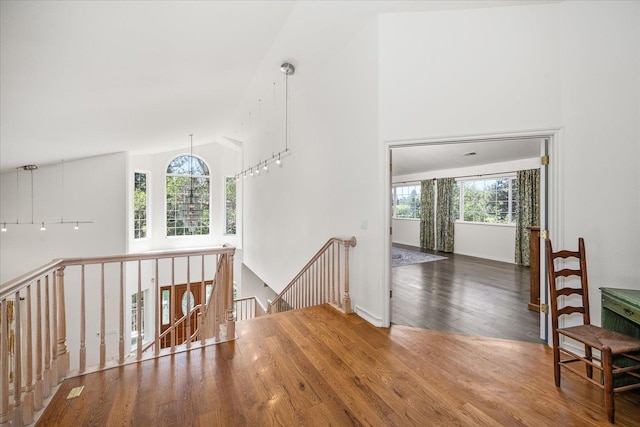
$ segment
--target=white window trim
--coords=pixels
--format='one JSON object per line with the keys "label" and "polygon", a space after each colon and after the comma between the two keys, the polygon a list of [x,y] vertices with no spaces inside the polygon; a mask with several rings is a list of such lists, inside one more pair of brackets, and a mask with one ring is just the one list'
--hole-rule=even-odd
{"label": "white window trim", "polygon": [[[152,217],[151,219],[152,211],[150,207],[152,202],[151,197],[151,182],[150,178],[151,174],[149,171],[134,169],[134,176],[132,192],[133,194],[133,199],[131,205],[131,213],[132,211],[131,219],[132,219],[131,223],[133,240],[136,241],[141,241],[148,240],[152,238]],[[146,236],[142,238],[136,238],[135,235],[135,174],[137,173],[146,174],[146,186],[147,202],[146,211],[146,223],[147,229]]]}
{"label": "white window trim", "polygon": [[456,223],[467,224],[488,225],[492,225],[514,227],[516,226],[515,218],[511,218],[513,194],[515,191],[511,184],[511,180],[517,179],[517,174],[512,172],[501,174],[500,173],[494,174],[480,175],[473,177],[469,177],[455,178],[456,183],[460,182],[461,183],[472,181],[505,179],[509,179],[509,186],[508,215],[511,221],[506,223],[496,223],[472,221],[466,221],[460,218],[460,217],[464,218],[464,185],[460,186],[459,199],[459,217],[455,221]]}
{"label": "white window trim", "polygon": [[[188,153],[183,153],[172,156],[169,161],[165,165],[163,171],[163,220],[164,239],[174,239],[195,238],[208,237],[212,235],[212,228],[213,228],[211,219],[213,208],[212,186],[213,180],[212,169],[208,162],[203,157],[187,152]],[[209,180],[209,212],[210,216],[209,227],[209,234],[195,235],[188,235],[172,236],[168,235],[167,218],[167,205],[166,180],[167,176],[185,176],[178,174],[169,174],[166,172],[172,161],[181,156],[192,156],[199,159],[208,167],[209,175],[202,175],[203,177],[207,177]]]}
{"label": "white window trim", "polygon": [[421,196],[421,184],[420,180],[415,182],[408,182],[392,184],[392,199],[391,203],[392,209],[392,213],[391,218],[397,220],[420,220],[419,216],[421,212],[417,212],[418,217],[413,218],[409,217],[396,217],[396,200],[395,192],[396,188],[401,187],[410,187],[417,186],[420,190],[420,198]]}

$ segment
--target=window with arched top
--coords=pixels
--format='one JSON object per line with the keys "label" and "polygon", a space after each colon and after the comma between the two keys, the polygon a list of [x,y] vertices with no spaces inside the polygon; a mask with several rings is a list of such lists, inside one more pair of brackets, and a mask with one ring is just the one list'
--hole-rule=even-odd
{"label": "window with arched top", "polygon": [[167,168],[166,175],[166,222],[167,236],[200,235],[206,235],[210,233],[210,175],[209,168],[203,160],[191,155],[182,155],[173,159]]}

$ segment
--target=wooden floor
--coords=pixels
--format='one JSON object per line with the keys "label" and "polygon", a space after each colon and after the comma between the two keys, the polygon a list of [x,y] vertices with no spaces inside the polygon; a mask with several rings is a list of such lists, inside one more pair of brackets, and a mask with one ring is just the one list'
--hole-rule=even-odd
{"label": "wooden floor", "polygon": [[[545,345],[455,334],[398,326],[377,329],[354,314],[345,317],[326,305],[243,321],[237,324],[238,340],[184,353],[66,380],[37,424],[44,426],[188,426],[290,426],[294,425],[375,426],[490,426],[607,426],[600,390],[567,373],[561,389],[554,386],[550,348]],[[616,396],[616,426],[638,426],[640,419],[640,392]],[[70,389],[82,385],[86,387],[79,398],[64,400]]]}
{"label": "wooden floor", "polygon": [[[395,324],[473,335],[540,343],[540,330],[539,313],[528,310],[527,306],[530,297],[529,268],[513,264],[454,254],[429,251],[424,251],[446,257],[448,259],[402,266],[393,268],[392,288],[393,292],[391,321]],[[397,244],[398,247],[416,250],[421,249]]]}

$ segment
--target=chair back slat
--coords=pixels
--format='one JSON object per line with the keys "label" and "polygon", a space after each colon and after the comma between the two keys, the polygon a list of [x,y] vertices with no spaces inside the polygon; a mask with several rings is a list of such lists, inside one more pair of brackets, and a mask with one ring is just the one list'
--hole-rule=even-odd
{"label": "chair back slat", "polygon": [[553,257],[556,258],[564,258],[562,259],[571,258],[578,258],[580,257],[580,253],[579,251],[561,250],[560,251],[553,253]]}
{"label": "chair back slat", "polygon": [[575,294],[582,295],[584,291],[580,288],[565,287],[557,290],[557,296],[566,296]]}
{"label": "chair back slat", "polygon": [[565,315],[576,313],[584,313],[584,307],[570,306],[566,306],[558,310],[558,314],[559,316],[563,315],[567,314]]}
{"label": "chair back slat", "polygon": [[555,272],[554,273],[556,277],[565,277],[576,276],[580,277],[582,275],[582,271],[581,270],[571,269],[562,269]]}
{"label": "chair back slat", "polygon": [[[564,250],[553,252],[552,244],[550,240],[545,241],[547,256],[547,266],[550,294],[552,326],[554,330],[558,328],[558,318],[564,314],[583,313],[583,324],[590,324],[588,288],[586,265],[585,247],[583,238],[578,238],[578,251]],[[580,288],[565,287],[563,282],[562,287],[558,289],[558,282],[555,280],[559,277],[566,278],[576,276],[580,279]],[[561,309],[558,306],[558,298],[576,294],[581,296],[581,305],[578,305],[576,301],[571,302],[572,306],[567,306]],[[577,259],[579,268],[570,268],[558,267],[555,261],[558,259],[564,260],[573,259]]]}

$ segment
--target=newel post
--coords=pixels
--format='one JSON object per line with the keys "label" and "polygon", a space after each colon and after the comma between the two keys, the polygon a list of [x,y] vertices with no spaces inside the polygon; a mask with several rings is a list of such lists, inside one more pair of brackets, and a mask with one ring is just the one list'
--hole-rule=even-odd
{"label": "newel post", "polygon": [[57,341],[56,345],[58,382],[66,377],[69,369],[69,358],[68,349],[66,345],[66,317],[64,283],[64,266],[56,270],[56,284],[57,306]]}
{"label": "newel post", "polygon": [[235,248],[232,252],[227,254],[225,268],[226,272],[225,277],[226,278],[225,289],[227,294],[225,299],[226,307],[226,338],[230,340],[235,338],[235,323],[233,309],[234,298],[233,291],[233,284],[234,278],[233,274],[234,266],[234,258]]}
{"label": "newel post", "polygon": [[10,370],[9,361],[9,357],[4,356],[9,354],[9,339],[8,341],[9,327],[8,303],[7,299],[1,299],[0,304],[0,351],[3,356],[0,360],[0,426],[10,426],[10,422],[9,385]]}
{"label": "newel post", "polygon": [[351,240],[344,241],[345,261],[345,280],[344,287],[343,308],[345,313],[348,314],[352,312],[351,307],[351,302],[349,292],[349,275],[349,246],[356,247],[356,237],[352,236]]}

